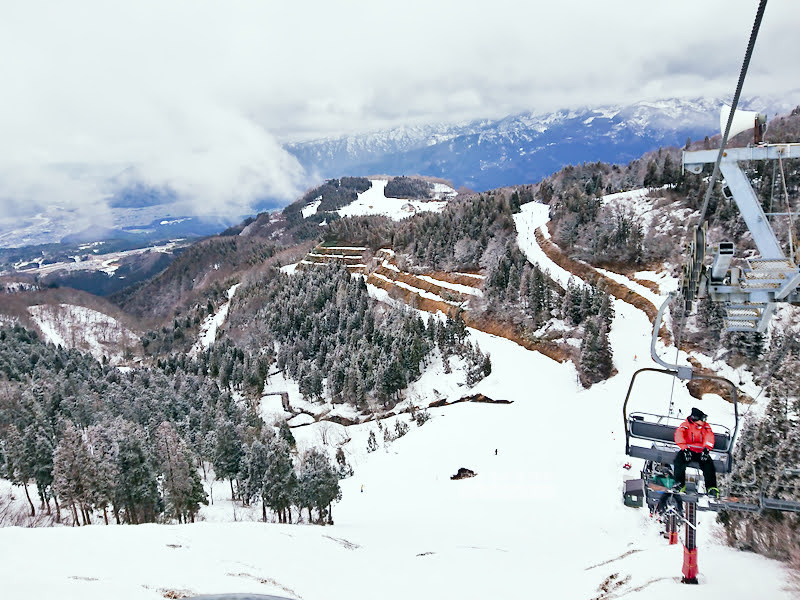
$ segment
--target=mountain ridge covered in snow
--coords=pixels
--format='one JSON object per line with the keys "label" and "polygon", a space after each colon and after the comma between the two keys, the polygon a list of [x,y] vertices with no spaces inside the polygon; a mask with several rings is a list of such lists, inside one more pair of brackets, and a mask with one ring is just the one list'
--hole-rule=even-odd
{"label": "mountain ridge covered in snow", "polygon": [[[553,173],[565,165],[596,161],[624,163],[661,146],[683,146],[689,136],[693,141],[719,132],[719,109],[726,100],[703,98],[687,99],[675,98],[622,105],[576,108],[548,113],[525,112],[496,119],[486,119],[451,125],[409,126],[391,130],[291,143],[285,147],[295,155],[307,171],[323,178],[384,173],[411,174],[445,177],[454,182],[456,188],[464,186],[478,191],[533,182]],[[742,99],[741,106],[772,115],[789,111],[794,106],[785,100],[758,98]]]}

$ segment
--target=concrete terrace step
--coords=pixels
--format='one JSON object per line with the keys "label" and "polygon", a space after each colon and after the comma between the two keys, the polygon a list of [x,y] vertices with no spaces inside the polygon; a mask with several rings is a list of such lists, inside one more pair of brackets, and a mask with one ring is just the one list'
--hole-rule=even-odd
{"label": "concrete terrace step", "polygon": [[363,247],[341,246],[325,246],[319,245],[310,251],[303,260],[301,260],[298,266],[300,268],[308,268],[319,265],[323,265],[331,263],[344,263],[350,272],[366,273],[366,266],[364,263],[364,253],[367,249]]}

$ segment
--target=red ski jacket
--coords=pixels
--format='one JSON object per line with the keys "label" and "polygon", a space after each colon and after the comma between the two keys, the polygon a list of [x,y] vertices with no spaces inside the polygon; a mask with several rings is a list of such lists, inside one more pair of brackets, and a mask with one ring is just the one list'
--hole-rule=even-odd
{"label": "red ski jacket", "polygon": [[715,437],[713,432],[708,424],[704,422],[700,425],[687,419],[675,430],[674,439],[681,449],[689,449],[694,452],[702,452],[703,448],[713,449],[715,441]]}

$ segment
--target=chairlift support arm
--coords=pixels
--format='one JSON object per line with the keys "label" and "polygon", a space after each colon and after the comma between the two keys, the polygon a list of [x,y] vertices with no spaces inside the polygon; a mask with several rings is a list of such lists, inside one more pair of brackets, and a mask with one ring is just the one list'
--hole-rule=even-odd
{"label": "chairlift support arm", "polygon": [[[694,243],[691,262],[687,266],[683,288],[688,301],[707,296],[713,301],[726,303],[725,330],[764,332],[777,302],[800,303],[800,271],[792,256],[787,257],[746,175],[739,162],[791,158],[800,158],[800,144],[766,144],[743,148],[729,148],[723,152],[719,167],[762,258],[747,260],[748,268],[729,267],[735,251],[733,242],[722,242],[714,248],[715,256],[713,266],[709,269],[702,265],[706,250],[704,235],[698,235]],[[694,173],[700,173],[704,165],[716,162],[719,152],[715,150],[683,152],[683,167]]]}
{"label": "chairlift support arm", "polygon": [[651,341],[651,356],[653,360],[671,372],[675,376],[683,380],[691,380],[693,377],[693,369],[691,366],[672,364],[667,362],[660,357],[656,350],[656,345],[663,320],[663,316],[667,308],[677,295],[674,292],[669,294],[658,310],[654,323]]}
{"label": "chairlift support arm", "polygon": [[[738,163],[744,161],[766,160],[784,158],[800,158],[800,144],[771,144],[744,148],[726,148],[720,163],[720,169],[748,228],[762,257],[766,259],[784,259],[785,255],[766,217],[747,177]],[[683,166],[692,173],[701,173],[703,165],[716,162],[718,150],[706,150],[704,151],[684,151],[683,156]]]}

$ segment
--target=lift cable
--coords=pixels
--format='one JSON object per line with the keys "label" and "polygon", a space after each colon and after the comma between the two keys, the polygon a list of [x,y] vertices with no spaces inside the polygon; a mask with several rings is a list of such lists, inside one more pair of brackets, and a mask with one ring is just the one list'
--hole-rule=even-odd
{"label": "lift cable", "polygon": [[707,188],[697,227],[701,227],[704,222],[711,195],[720,170],[720,164],[727,142],[735,112],[737,107],[752,54],[767,2],[767,0],[761,0],[759,5],[741,69],[731,108],[721,142],[719,152],[715,164],[711,179]]}
{"label": "lift cable", "polygon": [[[687,312],[684,307],[681,315],[681,319],[678,327],[675,345],[676,345],[675,360],[675,364],[678,364],[682,333],[686,320]],[[673,377],[671,387],[669,401],[669,406],[667,416],[672,417],[674,406],[674,395],[675,381],[677,378]]]}
{"label": "lift cable", "polygon": [[[703,229],[710,198],[720,171],[720,165],[728,139],[734,115],[739,102],[742,89],[766,6],[768,0],[760,0],[755,19],[751,32],[729,114],[712,175],[707,187],[703,204],[693,238],[696,245],[701,236],[703,242],[701,251],[705,253],[705,236]],[[687,307],[685,306],[676,338],[676,364],[678,354],[680,350],[680,341],[682,334],[682,330],[685,324]],[[673,401],[674,381],[673,388],[670,394],[670,416],[672,411]]]}

